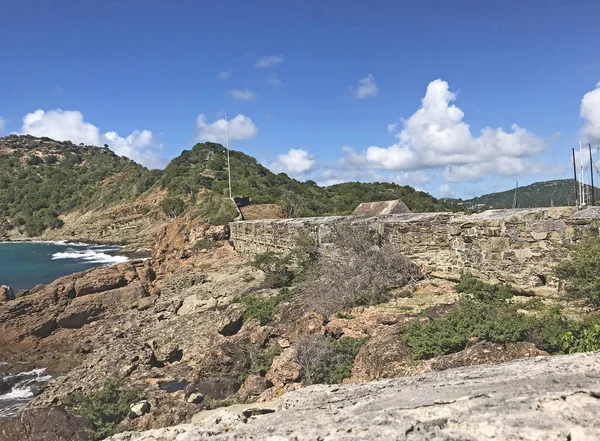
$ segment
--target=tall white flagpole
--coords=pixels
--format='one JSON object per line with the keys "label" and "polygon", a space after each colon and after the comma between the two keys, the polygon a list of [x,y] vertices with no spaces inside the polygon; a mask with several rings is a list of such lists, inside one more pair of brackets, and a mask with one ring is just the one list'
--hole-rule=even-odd
{"label": "tall white flagpole", "polygon": [[225,112],[226,128],[226,139],[227,159],[228,172],[229,186],[229,196],[231,200],[232,198],[232,190],[231,179],[230,158],[229,148],[228,127],[228,122],[227,115]]}

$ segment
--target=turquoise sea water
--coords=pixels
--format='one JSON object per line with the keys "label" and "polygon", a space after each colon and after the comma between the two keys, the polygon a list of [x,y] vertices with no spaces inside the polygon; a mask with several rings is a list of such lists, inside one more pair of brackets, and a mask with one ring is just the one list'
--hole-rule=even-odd
{"label": "turquoise sea water", "polygon": [[59,277],[94,267],[122,262],[127,260],[126,256],[117,255],[121,247],[115,246],[106,246],[79,244],[64,242],[44,242],[22,243],[8,242],[10,243],[0,243],[0,285],[9,285],[17,292],[22,289],[30,289],[36,285],[49,283]]}

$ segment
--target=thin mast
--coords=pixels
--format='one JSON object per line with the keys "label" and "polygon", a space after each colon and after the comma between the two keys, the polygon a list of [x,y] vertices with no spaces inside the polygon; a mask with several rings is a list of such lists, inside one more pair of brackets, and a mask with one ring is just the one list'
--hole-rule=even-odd
{"label": "thin mast", "polygon": [[591,143],[588,144],[589,149],[590,163],[591,184],[591,205],[594,206],[595,204],[594,183],[593,177],[594,171],[594,169],[592,155]]}
{"label": "thin mast", "polygon": [[579,198],[578,189],[577,176],[576,169],[576,165],[575,152],[574,148],[572,148],[573,168],[574,178],[573,182],[574,188],[575,204],[577,207]]}
{"label": "thin mast", "polygon": [[583,163],[583,157],[581,141],[579,141],[580,155],[580,199],[581,197],[580,204],[581,206],[585,206],[586,202],[585,201],[585,182],[583,170],[584,170]]}
{"label": "thin mast", "polygon": [[516,183],[514,195],[513,201],[512,208],[515,209],[517,205],[517,197],[518,181]]}
{"label": "thin mast", "polygon": [[232,189],[231,178],[230,157],[229,147],[228,128],[228,122],[227,115],[225,112],[226,130],[226,138],[227,160],[228,174],[229,190],[229,194],[230,200],[232,197]]}

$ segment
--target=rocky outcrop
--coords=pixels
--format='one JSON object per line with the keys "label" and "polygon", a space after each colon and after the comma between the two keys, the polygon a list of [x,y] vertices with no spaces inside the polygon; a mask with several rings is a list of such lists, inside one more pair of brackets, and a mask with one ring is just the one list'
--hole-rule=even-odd
{"label": "rocky outcrop", "polygon": [[221,441],[266,439],[271,440],[358,440],[454,441],[458,440],[589,441],[600,439],[600,427],[596,424],[600,414],[600,352],[556,357],[541,357],[505,364],[467,367],[414,377],[355,385],[311,386],[285,395],[280,401],[276,412],[258,416],[245,415],[223,409],[191,424],[139,433],[125,433],[110,437],[110,441],[164,441],[212,439]]}
{"label": "rocky outcrop", "polygon": [[15,299],[15,295],[14,291],[10,286],[4,285],[0,285],[0,302],[13,300]]}
{"label": "rocky outcrop", "polygon": [[91,427],[88,421],[82,418],[72,415],[68,413],[60,407],[53,407],[44,409],[33,409],[22,412],[19,416],[5,419],[0,419],[0,441],[92,441],[92,438],[88,431]]}
{"label": "rocky outcrop", "polygon": [[27,295],[19,297],[9,302],[0,303],[0,351],[3,361],[24,363],[30,367],[46,367],[55,372],[60,372],[78,365],[82,360],[84,355],[81,347],[85,346],[85,341],[95,333],[86,326],[104,317],[110,318],[136,307],[141,300],[155,294],[158,288],[154,285],[153,272],[149,261],[132,261],[109,267],[100,267],[60,278],[51,284],[35,286]]}
{"label": "rocky outcrop", "polygon": [[195,251],[200,251],[216,244],[220,241],[229,239],[229,225],[218,226],[214,226],[204,223],[194,210],[192,210],[184,216],[176,219],[167,225],[158,236],[152,252],[152,257],[156,263],[160,263],[166,260],[173,259],[183,259],[191,257]]}

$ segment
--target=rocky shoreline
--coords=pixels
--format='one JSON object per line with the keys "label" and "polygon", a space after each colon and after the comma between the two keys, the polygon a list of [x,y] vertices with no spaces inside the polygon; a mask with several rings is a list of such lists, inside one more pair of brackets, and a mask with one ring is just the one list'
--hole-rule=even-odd
{"label": "rocky shoreline", "polygon": [[[560,368],[570,373],[565,394],[590,401],[599,377],[592,373],[598,366],[598,356],[555,359],[578,361],[583,376],[568,368],[570,361],[519,362],[503,368],[472,366],[502,363],[520,359],[546,360],[545,353],[529,342],[498,344],[475,340],[462,351],[415,363],[410,348],[399,338],[398,326],[423,320],[423,312],[433,306],[443,313],[459,298],[452,281],[427,279],[413,285],[409,295],[399,296],[385,305],[356,307],[344,314],[303,313],[297,316],[285,309],[266,325],[245,315],[245,306],[235,299],[248,292],[267,298],[278,295],[278,290],[264,287],[264,273],[252,266],[228,242],[228,227],[211,227],[192,216],[175,220],[159,234],[151,259],[130,261],[70,275],[31,290],[28,296],[0,301],[0,355],[7,371],[16,372],[44,368],[53,378],[19,416],[0,421],[0,441],[51,441],[67,439],[86,441],[89,422],[66,413],[60,406],[72,393],[88,394],[103,388],[107,379],[117,379],[139,393],[123,423],[133,432],[115,436],[114,441],[199,439],[218,434],[223,439],[260,439],[264,433],[273,433],[273,439],[325,439],[372,438],[369,424],[373,424],[373,436],[389,436],[388,429],[401,430],[407,440],[432,439],[420,436],[442,433],[441,439],[488,439],[474,436],[459,438],[452,411],[462,420],[469,408],[481,421],[504,400],[531,381],[524,369],[540,375],[536,391],[518,403],[508,416],[516,419],[505,427],[518,427],[522,409],[549,393],[559,393],[552,380]],[[411,377],[374,384],[302,387],[301,368],[295,358],[295,345],[306,336],[368,337],[355,358],[345,383],[366,383],[387,378]],[[495,371],[499,387],[506,387],[504,380],[514,377],[516,386],[486,397],[479,394],[468,399],[461,398],[490,380]],[[270,412],[273,400],[284,410],[254,419],[253,414]],[[558,420],[547,428],[563,434],[564,424]],[[571,387],[577,379],[586,391],[581,396]],[[495,439],[510,439],[494,425]],[[585,434],[589,428],[585,419],[577,422]],[[233,403],[239,406],[220,412],[217,408]],[[307,418],[317,418],[317,425],[306,427]],[[43,438],[29,437],[36,429]],[[470,403],[482,407],[480,412],[469,407]],[[540,366],[555,366],[546,372]],[[443,401],[438,409],[436,395]],[[441,392],[448,389],[447,401]],[[344,417],[336,421],[336,411]],[[458,408],[452,403],[466,403]]]}

